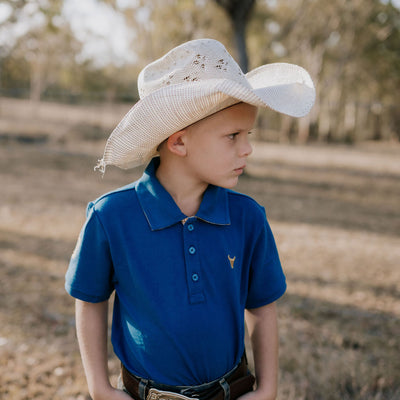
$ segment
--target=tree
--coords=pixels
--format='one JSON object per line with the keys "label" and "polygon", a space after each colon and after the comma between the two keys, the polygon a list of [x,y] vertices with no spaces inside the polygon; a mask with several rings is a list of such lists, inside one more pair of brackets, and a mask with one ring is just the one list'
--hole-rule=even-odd
{"label": "tree", "polygon": [[248,70],[248,59],[246,41],[246,27],[255,4],[255,0],[215,0],[226,12],[230,19],[232,27],[239,59],[239,65],[245,74]]}
{"label": "tree", "polygon": [[62,16],[63,0],[55,0],[44,4],[41,0],[21,1],[11,2],[13,8],[7,22],[10,26],[23,20],[30,19],[38,22],[27,27],[26,32],[18,37],[3,57],[8,59],[8,65],[12,65],[14,60],[27,64],[29,68],[30,82],[30,98],[34,101],[39,101],[43,92],[49,84],[53,83],[60,79],[59,76],[62,72],[72,68],[75,63],[75,57],[81,49],[80,44],[74,36],[67,21]]}
{"label": "tree", "polygon": [[268,37],[270,44],[263,53],[264,59],[260,62],[277,61],[292,62],[306,68],[313,78],[317,92],[316,104],[310,115],[299,121],[298,140],[306,142],[312,134],[321,141],[334,141],[349,142],[376,137],[391,137],[396,136],[395,117],[400,111],[394,88],[400,84],[400,54],[398,50],[400,43],[400,11],[390,3],[385,4],[379,0],[319,0],[279,0],[272,9],[267,2],[260,2],[258,6],[270,13],[270,20],[265,23],[264,33],[261,25],[256,33],[252,31],[249,39],[254,40],[252,35]]}
{"label": "tree", "polygon": [[14,0],[9,2],[12,11],[7,21],[3,21],[0,28],[3,37],[5,28],[21,20],[27,21],[26,13],[33,12],[31,22],[40,21],[37,25],[26,24],[30,29],[16,41],[11,40],[0,49],[3,88],[13,88],[14,81],[27,88],[30,79],[31,98],[38,99],[47,88],[62,88],[67,90],[74,85],[76,92],[93,91],[104,97],[100,92],[108,92],[109,99],[131,96],[138,71],[147,64],[182,42],[201,37],[214,38],[223,42],[232,54],[235,42],[239,57],[235,56],[243,70],[270,62],[287,62],[301,65],[310,72],[317,90],[316,104],[310,115],[298,121],[275,113],[261,112],[264,127],[272,131],[284,130],[288,138],[303,142],[314,138],[321,141],[352,141],[375,138],[380,139],[400,137],[400,105],[396,88],[400,86],[400,11],[391,1],[375,0],[265,0],[261,1],[249,0],[138,0],[131,2],[112,0],[96,0],[107,4],[123,15],[132,32],[131,50],[136,58],[135,63],[120,68],[112,65],[97,66],[89,60],[78,62],[76,56],[82,49],[61,12],[63,0]]}
{"label": "tree", "polygon": [[164,54],[170,49],[186,41],[202,37],[216,38],[223,41],[229,36],[229,24],[222,9],[212,2],[198,0],[195,2],[191,0],[139,0],[129,5],[114,8],[123,14],[127,23],[134,33],[135,38],[132,43],[132,49],[138,57],[137,67],[141,68]]}

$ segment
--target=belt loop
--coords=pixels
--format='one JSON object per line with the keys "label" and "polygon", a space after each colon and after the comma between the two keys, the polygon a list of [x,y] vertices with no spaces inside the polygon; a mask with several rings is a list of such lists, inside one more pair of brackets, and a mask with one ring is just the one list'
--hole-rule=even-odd
{"label": "belt loop", "polygon": [[219,382],[224,392],[224,400],[230,400],[230,387],[228,383],[225,379],[226,378],[222,378]]}
{"label": "belt loop", "polygon": [[146,388],[148,384],[148,380],[146,379],[140,379],[138,390],[138,393],[141,400],[146,400]]}

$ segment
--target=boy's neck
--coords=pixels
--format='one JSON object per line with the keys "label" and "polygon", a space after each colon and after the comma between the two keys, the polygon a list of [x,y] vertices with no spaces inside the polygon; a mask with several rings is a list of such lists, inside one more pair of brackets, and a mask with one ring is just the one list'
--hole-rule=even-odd
{"label": "boy's neck", "polygon": [[196,215],[200,207],[204,192],[207,188],[208,184],[200,184],[194,181],[185,175],[184,171],[181,167],[161,162],[161,163],[156,172],[156,176],[159,181],[172,197],[182,213],[189,217]]}

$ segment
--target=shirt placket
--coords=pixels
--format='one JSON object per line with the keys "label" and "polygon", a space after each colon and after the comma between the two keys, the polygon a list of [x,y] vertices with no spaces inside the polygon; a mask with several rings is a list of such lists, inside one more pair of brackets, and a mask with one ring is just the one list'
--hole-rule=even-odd
{"label": "shirt placket", "polygon": [[184,221],[183,230],[183,239],[187,287],[188,285],[189,299],[191,304],[204,303],[205,299],[203,288],[203,279],[200,261],[200,253],[199,244],[197,239],[198,221],[194,216]]}

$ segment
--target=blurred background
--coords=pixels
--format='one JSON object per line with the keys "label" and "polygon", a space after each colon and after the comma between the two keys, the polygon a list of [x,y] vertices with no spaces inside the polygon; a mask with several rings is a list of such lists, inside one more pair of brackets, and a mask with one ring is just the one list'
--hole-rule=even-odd
{"label": "blurred background", "polygon": [[[266,208],[288,280],[288,293],[279,301],[280,321],[280,400],[400,399],[400,96],[400,0],[369,0],[0,0],[0,321],[0,399],[89,399],[75,336],[73,300],[63,291],[64,275],[80,229],[84,221],[86,203],[106,192],[139,178],[143,168],[125,171],[110,167],[103,178],[92,171],[111,131],[138,98],[136,80],[140,69],[183,41],[204,37],[220,39],[246,72],[264,63],[286,62],[299,64],[309,71],[317,89],[316,105],[307,117],[296,119],[265,110],[261,111],[252,137],[254,150],[247,169],[237,189],[251,195]],[[120,369],[110,346],[109,367],[114,384]]]}
{"label": "blurred background", "polygon": [[[33,102],[60,102],[66,104],[111,103],[134,103],[137,99],[136,77],[142,67],[182,42],[201,37],[216,38],[224,43],[245,71],[269,62],[289,62],[301,65],[311,73],[317,89],[317,102],[311,115],[297,123],[290,119],[281,117],[260,119],[262,139],[302,142],[310,141],[351,143],[368,140],[398,140],[400,136],[400,105],[398,100],[400,84],[400,1],[376,0],[333,1],[289,0],[214,0],[164,0],[84,0],[10,0],[0,2],[0,93],[3,97],[15,99],[28,99]],[[10,102],[1,111],[2,120],[8,118],[21,102]]]}

